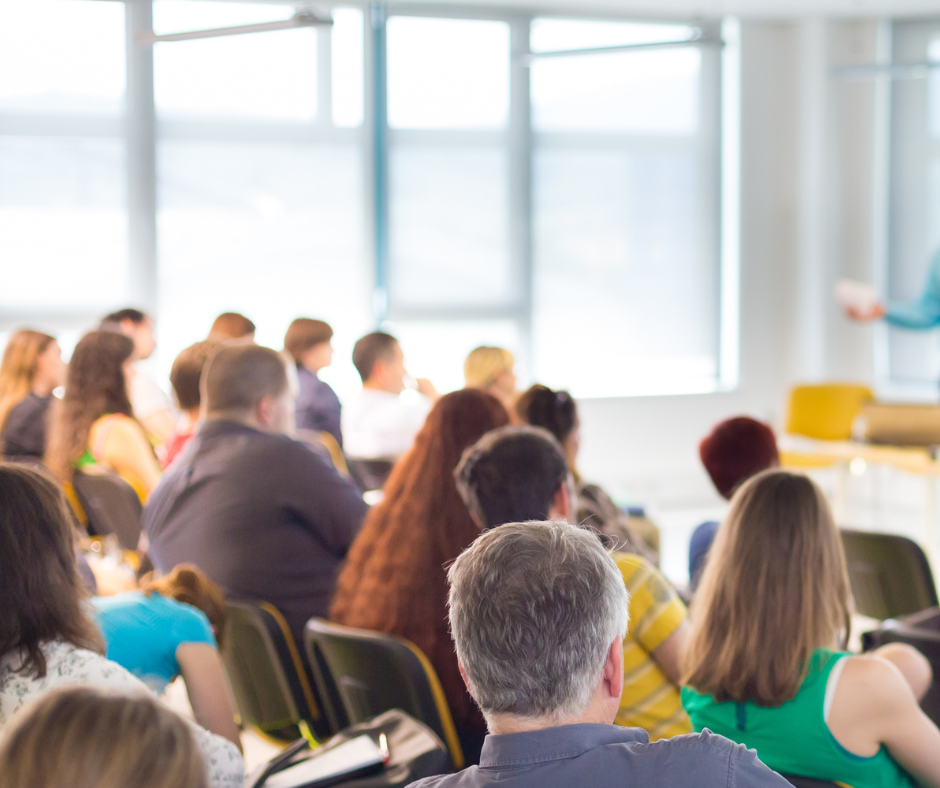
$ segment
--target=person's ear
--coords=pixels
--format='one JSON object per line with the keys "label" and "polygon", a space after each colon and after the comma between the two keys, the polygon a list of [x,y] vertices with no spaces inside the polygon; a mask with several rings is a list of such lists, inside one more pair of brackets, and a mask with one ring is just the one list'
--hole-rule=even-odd
{"label": "person's ear", "polygon": [[616,698],[618,702],[622,694],[624,685],[623,670],[623,643],[618,637],[612,643],[608,651],[607,658],[604,668],[603,677],[604,686],[610,698]]}
{"label": "person's ear", "polygon": [[458,667],[460,675],[469,693],[470,687],[468,678],[464,668],[461,662],[458,657]]}
{"label": "person's ear", "polygon": [[264,395],[258,403],[255,410],[258,422],[265,427],[270,427],[274,420],[276,404],[276,398],[270,395]]}
{"label": "person's ear", "polygon": [[565,480],[559,487],[555,494],[552,504],[552,508],[549,514],[550,519],[563,519],[570,522],[573,514],[571,498],[567,482]]}

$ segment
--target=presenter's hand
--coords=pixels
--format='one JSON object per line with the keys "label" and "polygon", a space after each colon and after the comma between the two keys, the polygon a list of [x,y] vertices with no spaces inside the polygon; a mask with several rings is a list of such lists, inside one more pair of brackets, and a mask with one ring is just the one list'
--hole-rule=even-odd
{"label": "presenter's hand", "polygon": [[847,306],[845,310],[847,316],[851,319],[861,322],[869,322],[884,317],[886,313],[885,305],[878,303],[867,309],[861,309],[851,306]]}

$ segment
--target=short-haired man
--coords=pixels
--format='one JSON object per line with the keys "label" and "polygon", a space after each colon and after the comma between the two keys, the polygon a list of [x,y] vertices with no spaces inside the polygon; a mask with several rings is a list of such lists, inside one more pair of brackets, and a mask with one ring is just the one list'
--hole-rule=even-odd
{"label": "short-haired man", "polygon": [[341,403],[330,385],[318,377],[318,372],[332,363],[333,349],[332,344],[333,330],[329,324],[321,320],[300,317],[292,321],[286,332],[284,342],[285,351],[290,355],[296,365],[299,387],[299,392],[296,404],[296,425],[298,429],[330,433],[342,448],[343,442],[341,427]]}
{"label": "short-haired man", "polygon": [[412,788],[480,788],[570,788],[574,786],[633,788],[692,786],[699,788],[786,788],[788,783],[761,763],[754,751],[708,732],[650,744],[644,731],[610,725],[617,713],[624,678],[622,641],[628,629],[628,596],[616,565],[594,534],[561,521],[506,524],[483,534],[450,568],[450,624],[461,670],[469,691],[482,710],[489,729],[479,763],[458,774],[427,778],[412,784]]}
{"label": "short-haired man", "polygon": [[423,378],[416,381],[420,399],[415,401],[400,397],[404,390],[406,373],[403,351],[395,337],[383,332],[373,332],[359,339],[354,346],[353,362],[362,380],[362,393],[346,404],[343,410],[342,425],[345,453],[351,457],[369,459],[396,459],[410,448],[417,433],[421,428],[434,401],[438,395],[431,382]]}
{"label": "short-haired man", "polygon": [[168,467],[173,461],[192,440],[200,417],[201,403],[200,381],[205,367],[210,357],[222,347],[222,342],[205,339],[182,350],[174,361],[170,373],[170,382],[181,414],[173,434],[164,446],[163,467]]}
{"label": "short-haired man", "polygon": [[[135,416],[149,434],[160,444],[164,444],[172,437],[176,424],[171,403],[167,395],[147,372],[135,363],[133,376],[130,381],[128,394]],[[101,322],[100,329],[123,333],[132,339],[135,347],[134,356],[137,363],[150,358],[156,348],[153,322],[150,316],[136,308],[126,308],[106,315]]]}
{"label": "short-haired man", "polygon": [[305,445],[288,437],[293,427],[293,392],[290,387],[284,358],[274,350],[254,345],[223,346],[209,361],[202,380],[205,419],[192,441],[161,480],[144,509],[143,523],[150,540],[150,553],[156,567],[164,572],[185,561],[197,564],[231,597],[269,601],[283,613],[297,638],[310,616],[327,616],[338,569],[360,527],[367,508],[357,488],[339,476],[333,467]]}
{"label": "short-haired man", "polygon": [[[653,741],[691,732],[691,723],[681,703],[680,689],[681,655],[688,633],[687,610],[675,591],[657,569],[641,555],[614,552],[614,559],[630,596],[630,617],[634,623],[624,642],[623,659],[625,684],[616,721],[620,726],[644,728]],[[493,528],[508,522],[551,519],[572,520],[577,509],[564,451],[552,434],[543,429],[526,426],[504,428],[490,432],[466,451],[455,473],[458,488],[474,519],[482,529]]]}

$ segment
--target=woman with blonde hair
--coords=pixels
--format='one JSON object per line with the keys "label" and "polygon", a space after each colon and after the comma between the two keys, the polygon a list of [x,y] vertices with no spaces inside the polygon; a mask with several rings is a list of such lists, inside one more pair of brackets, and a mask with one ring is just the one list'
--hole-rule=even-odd
{"label": "woman with blonde hair", "polygon": [[159,464],[142,426],[134,416],[129,396],[129,380],[134,374],[134,341],[124,334],[108,331],[87,333],[75,347],[70,363],[63,400],[52,410],[45,463],[63,485],[71,482],[75,471],[97,466],[117,474],[130,483],[144,502],[161,477]]}
{"label": "woman with blonde hair", "polygon": [[480,389],[500,400],[511,414],[517,394],[517,382],[514,370],[514,355],[509,351],[501,347],[481,346],[471,351],[464,364],[465,387]]}
{"label": "woman with blonde hair", "polygon": [[76,687],[51,692],[15,718],[0,745],[0,788],[159,788],[207,788],[204,763],[191,732],[181,718],[146,695],[120,695],[86,687]]}
{"label": "woman with blonde hair", "polygon": [[752,478],[740,488],[711,548],[692,610],[693,627],[685,659],[683,702],[697,732],[705,728],[752,748],[766,765],[780,773],[846,783],[856,788],[940,786],[940,732],[918,705],[932,678],[928,661],[908,645],[893,644],[859,657],[844,650],[850,619],[850,590],[840,536],[821,489],[805,476],[770,469]]}
{"label": "woman with blonde hair", "polygon": [[62,360],[60,347],[53,336],[33,330],[24,329],[12,333],[0,362],[0,456],[19,461],[40,461],[44,453],[46,432],[46,415],[53,398],[52,391],[65,383],[66,367]]}

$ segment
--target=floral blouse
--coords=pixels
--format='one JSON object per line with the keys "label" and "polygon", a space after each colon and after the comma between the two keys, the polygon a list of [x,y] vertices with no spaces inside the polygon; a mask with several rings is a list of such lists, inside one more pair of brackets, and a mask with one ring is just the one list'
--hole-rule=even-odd
{"label": "floral blouse", "polygon": [[[43,678],[37,679],[15,671],[13,667],[21,664],[20,654],[8,655],[0,660],[0,727],[22,707],[47,692],[64,686],[75,685],[93,686],[131,693],[150,692],[144,684],[121,666],[96,653],[59,641],[52,641],[42,647],[47,661],[47,672]],[[207,768],[207,774],[211,788],[243,788],[245,775],[242,757],[233,743],[187,720],[192,729]]]}

